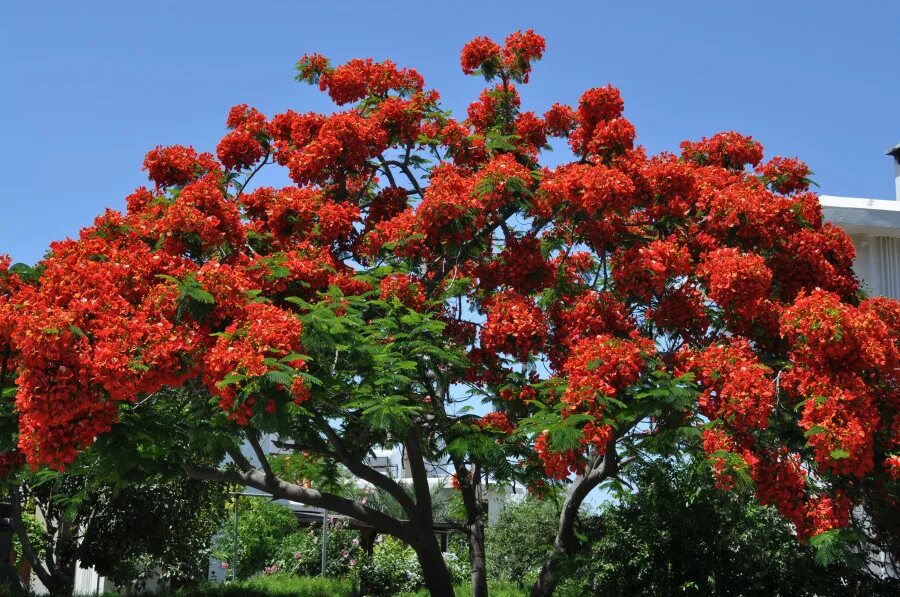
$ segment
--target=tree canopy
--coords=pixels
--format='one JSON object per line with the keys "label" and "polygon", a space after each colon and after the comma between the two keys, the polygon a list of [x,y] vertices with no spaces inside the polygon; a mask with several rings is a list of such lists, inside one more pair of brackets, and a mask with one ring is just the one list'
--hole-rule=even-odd
{"label": "tree canopy", "polygon": [[[215,155],[185,146],[156,147],[143,162],[151,184],[129,194],[125,213],[109,210],[73,239],[58,241],[37,266],[0,264],[2,377],[11,422],[3,464],[65,469],[97,438],[136,432],[126,418],[165,407],[166,387],[189,387],[191,399],[179,403],[177,431],[190,439],[174,447],[163,434],[136,437],[195,477],[239,483],[355,517],[414,546],[433,593],[447,594],[450,580],[430,531],[434,524],[424,460],[450,461],[466,507],[475,592],[484,594],[483,475],[524,482],[538,494],[553,484],[571,484],[555,542],[564,557],[580,548],[572,526],[584,496],[645,452],[682,451],[699,433],[721,489],[752,484],[761,503],[774,505],[801,538],[838,538],[857,503],[891,536],[900,535],[894,507],[898,474],[900,303],[865,297],[851,268],[855,249],[845,233],[824,221],[807,166],[795,158],[764,158],[762,145],[749,136],[726,131],[651,157],[639,144],[616,87],[590,88],[570,106],[558,102],[541,115],[523,108],[526,85],[545,50],[545,40],[531,30],[509,34],[503,45],[481,36],[462,48],[461,69],[488,82],[460,120],[447,113],[419,73],[386,60],[356,59],[337,65],[314,53],[297,62],[297,79],[318,86],[339,108],[331,114],[287,110],[269,117],[246,104],[231,108]],[[316,454],[391,495],[405,514],[400,519],[354,499],[278,476],[260,443],[272,433],[281,449]],[[367,462],[377,446],[402,446],[413,477],[413,495]],[[280,189],[250,184],[261,168],[283,168],[294,183]],[[558,580],[550,560],[534,591],[547,593]],[[546,166],[548,149],[569,144],[562,164]],[[468,408],[472,399],[486,402],[492,411],[481,417]],[[240,453],[244,441],[253,448],[253,460]]]}

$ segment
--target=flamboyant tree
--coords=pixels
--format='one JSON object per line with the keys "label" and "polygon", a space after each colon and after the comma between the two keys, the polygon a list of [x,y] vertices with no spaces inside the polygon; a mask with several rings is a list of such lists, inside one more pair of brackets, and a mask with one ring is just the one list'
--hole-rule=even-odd
{"label": "flamboyant tree", "polygon": [[[552,593],[557,561],[580,548],[572,526],[583,498],[638,453],[683,449],[679,436],[700,433],[721,487],[752,482],[761,502],[776,506],[803,539],[838,533],[858,503],[893,537],[900,536],[894,505],[898,472],[898,352],[900,304],[863,295],[851,269],[854,248],[842,231],[825,223],[805,165],[792,158],[764,159],[760,143],[732,131],[682,144],[680,154],[646,155],[613,86],[588,89],[573,107],[556,103],[542,116],[522,108],[519,92],[546,46],[531,30],[509,35],[502,46],[487,38],[476,38],[462,49],[462,71],[483,76],[489,84],[460,121],[449,116],[418,73],[388,61],[356,60],[334,67],[322,55],[305,55],[298,63],[298,79],[318,85],[341,109],[331,114],[286,112],[269,117],[246,105],[233,107],[215,156],[182,146],[155,148],[143,163],[153,184],[128,196],[126,214],[108,210],[75,239],[58,242],[35,268],[3,266],[0,314],[4,383],[14,395],[18,430],[3,462],[64,468],[98,437],[136,432],[126,419],[170,396],[160,388],[185,386],[195,398],[182,405],[175,431],[204,438],[185,449],[149,452],[178,460],[193,477],[238,482],[354,517],[414,546],[433,594],[450,594],[449,577],[431,532],[434,524],[424,459],[450,459],[466,507],[474,594],[484,594],[483,475],[524,480],[538,493],[549,483],[571,483],[552,554],[533,591]],[[406,513],[403,519],[278,474],[260,445],[263,434],[277,434],[278,446],[335,462],[393,497]],[[413,495],[367,462],[375,446],[402,446],[413,481]],[[285,167],[294,184],[278,189],[249,184],[261,167]],[[551,169],[541,162],[553,138],[568,141],[572,159]],[[466,409],[466,401],[481,398],[493,411],[481,417]],[[203,462],[232,457],[224,469],[198,464]],[[256,458],[240,453],[246,440]]]}

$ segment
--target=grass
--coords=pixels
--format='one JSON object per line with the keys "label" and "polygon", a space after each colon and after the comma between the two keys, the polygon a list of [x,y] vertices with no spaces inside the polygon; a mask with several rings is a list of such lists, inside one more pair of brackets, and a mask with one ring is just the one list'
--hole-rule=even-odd
{"label": "grass", "polygon": [[244,581],[219,584],[207,584],[195,589],[184,590],[176,592],[173,597],[339,597],[343,596],[350,597],[357,594],[353,582],[347,579],[331,578],[305,577],[285,574],[273,574],[275,575],[260,576]]}
{"label": "grass", "polygon": [[[167,595],[171,597],[358,597],[359,593],[353,582],[347,579],[334,578],[304,577],[287,574],[274,574],[272,575],[258,576],[246,581],[223,583],[207,583],[196,588],[177,591],[156,596]],[[513,584],[493,580],[490,584],[490,593],[492,597],[520,597],[527,595],[527,591],[517,588]],[[471,593],[470,584],[461,584],[454,587],[455,597],[468,597]],[[423,590],[418,592],[396,594],[394,597],[429,597],[429,592]]]}
{"label": "grass", "polygon": [[[489,590],[491,597],[522,597],[528,594],[528,591],[518,588],[513,584],[500,581],[489,581]],[[456,597],[468,597],[471,593],[471,588],[469,584],[462,584],[455,586],[454,591]],[[413,593],[400,593],[394,597],[428,597],[429,593],[425,590]]]}

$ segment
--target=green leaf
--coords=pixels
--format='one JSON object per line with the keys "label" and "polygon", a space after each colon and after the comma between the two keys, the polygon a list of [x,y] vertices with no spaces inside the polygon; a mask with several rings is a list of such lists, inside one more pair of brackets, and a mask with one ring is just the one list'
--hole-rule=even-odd
{"label": "green leaf", "polygon": [[248,378],[246,376],[241,374],[235,373],[230,373],[215,385],[219,388],[223,388],[227,386],[235,384]]}
{"label": "green leaf", "polygon": [[272,383],[279,384],[287,388],[291,386],[293,382],[293,377],[285,372],[279,371],[270,371],[266,374],[266,378],[272,382]]}
{"label": "green leaf", "polygon": [[804,437],[809,437],[813,435],[824,433],[827,430],[823,427],[818,425],[814,425],[804,433]]}
{"label": "green leaf", "polygon": [[206,304],[214,304],[215,302],[213,295],[198,286],[185,286],[184,291],[188,296],[197,301]]}

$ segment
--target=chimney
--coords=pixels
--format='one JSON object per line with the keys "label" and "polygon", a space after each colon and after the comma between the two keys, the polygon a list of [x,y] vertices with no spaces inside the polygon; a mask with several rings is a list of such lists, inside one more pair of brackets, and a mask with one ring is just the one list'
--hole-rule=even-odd
{"label": "chimney", "polygon": [[895,199],[900,202],[900,143],[886,152],[886,155],[892,156],[894,163],[895,189]]}

